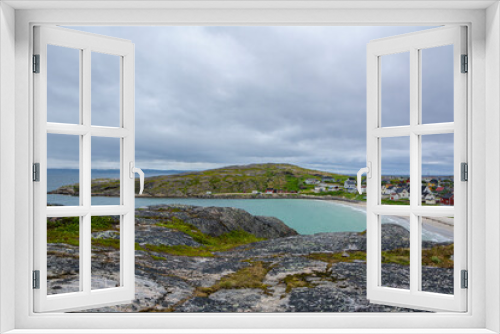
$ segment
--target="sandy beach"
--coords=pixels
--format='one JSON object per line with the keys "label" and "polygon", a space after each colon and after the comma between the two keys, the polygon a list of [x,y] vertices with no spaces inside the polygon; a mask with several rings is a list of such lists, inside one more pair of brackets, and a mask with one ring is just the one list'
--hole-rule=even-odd
{"label": "sandy beach", "polygon": [[[426,230],[440,234],[448,238],[453,239],[453,235],[454,219],[451,217],[424,217],[422,222]],[[330,200],[342,205],[366,209],[366,202],[357,202],[334,200]],[[400,218],[405,218],[404,216]]]}

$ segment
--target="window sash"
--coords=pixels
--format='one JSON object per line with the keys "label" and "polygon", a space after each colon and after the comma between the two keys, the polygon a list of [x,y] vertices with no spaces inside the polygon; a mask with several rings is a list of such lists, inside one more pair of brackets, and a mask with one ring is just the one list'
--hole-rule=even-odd
{"label": "window sash", "polygon": [[[451,26],[372,41],[368,44],[367,57],[367,160],[372,167],[372,177],[367,180],[367,296],[371,302],[389,305],[429,310],[466,312],[467,308],[467,290],[460,287],[460,272],[467,269],[467,184],[460,181],[460,162],[467,162],[467,76],[460,72],[460,55],[467,53],[465,39],[466,27]],[[448,295],[419,291],[421,283],[421,258],[422,250],[420,216],[454,216],[454,295]],[[421,77],[420,50],[451,44],[454,45],[454,123],[421,124]],[[421,136],[429,134],[445,134],[454,132],[454,180],[455,206],[449,208],[421,206]],[[381,118],[380,61],[381,56],[409,51],[410,57],[410,122],[409,126],[381,127]],[[380,215],[405,215],[410,217],[410,290],[381,287],[381,228]],[[381,205],[381,138],[402,136],[410,139],[410,205],[406,206]]]}
{"label": "window sash", "polygon": [[[34,289],[34,312],[69,311],[106,305],[129,302],[135,298],[134,254],[134,240],[135,180],[129,177],[129,162],[134,161],[134,89],[133,84],[134,59],[133,44],[128,41],[65,29],[41,26],[35,27],[34,46],[34,54],[40,54],[40,73],[34,74],[34,161],[40,163],[40,182],[34,183],[34,270],[40,270],[40,289]],[[80,50],[80,124],[47,123],[47,45],[55,45]],[[47,295],[47,227],[46,222],[48,217],[80,217],[79,250],[80,259],[79,272],[80,292]],[[79,136],[80,145],[80,201],[79,206],[47,207],[47,134],[62,134]],[[92,290],[91,285],[91,216],[120,215],[120,286],[115,288]],[[120,127],[116,128],[91,125],[91,52],[97,52],[120,56]],[[93,136],[117,138],[121,141],[120,150],[120,205],[100,206],[91,206],[91,140]]]}

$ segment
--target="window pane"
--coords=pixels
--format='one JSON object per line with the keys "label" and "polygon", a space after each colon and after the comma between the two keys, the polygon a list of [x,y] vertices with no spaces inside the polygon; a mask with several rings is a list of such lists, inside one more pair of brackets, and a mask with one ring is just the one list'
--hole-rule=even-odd
{"label": "window pane", "polygon": [[64,217],[62,218],[47,218],[47,294],[59,294],[80,291],[79,266],[80,261],[79,256],[80,217]]}
{"label": "window pane", "polygon": [[80,137],[75,135],[47,134],[47,205],[70,205],[75,206],[80,205],[79,197],[80,165]]}
{"label": "window pane", "polygon": [[80,50],[57,46],[47,45],[47,122],[79,124],[80,120]]}
{"label": "window pane", "polygon": [[454,206],[454,134],[439,134],[437,135],[426,135],[421,137],[422,149],[422,205],[439,205]]}
{"label": "window pane", "polygon": [[410,285],[410,246],[409,217],[395,216],[381,216],[381,246],[382,250],[381,257],[381,286],[405,289],[409,289]]}
{"label": "window pane", "polygon": [[120,127],[120,56],[109,55],[95,52],[92,52],[92,74],[92,83],[91,87],[92,101],[91,106],[92,112],[91,117],[92,121],[92,125]]}
{"label": "window pane", "polygon": [[422,82],[422,90],[421,94],[422,106],[422,123],[429,123],[450,122],[454,122],[454,81],[453,68],[454,64],[453,59],[453,45],[452,45],[421,50]]}
{"label": "window pane", "polygon": [[121,138],[92,137],[91,141],[92,149],[92,172],[91,170],[92,183],[91,190],[92,196],[91,205],[120,205],[120,152],[121,148],[120,144]]}
{"label": "window pane", "polygon": [[381,126],[385,127],[394,126],[410,125],[410,59],[409,52],[405,52],[397,54],[381,56],[381,107]]}
{"label": "window pane", "polygon": [[91,285],[93,290],[100,289],[111,288],[120,286],[120,216],[92,216],[91,221],[92,239],[91,243],[92,247],[92,281]]}
{"label": "window pane", "polygon": [[393,137],[389,138],[381,138],[381,204],[394,205],[410,205],[410,181],[409,177],[410,171],[410,144],[409,137]]}
{"label": "window pane", "polygon": [[447,294],[454,294],[454,236],[453,232],[454,224],[454,217],[421,217],[422,231],[422,282],[421,291],[432,292]]}

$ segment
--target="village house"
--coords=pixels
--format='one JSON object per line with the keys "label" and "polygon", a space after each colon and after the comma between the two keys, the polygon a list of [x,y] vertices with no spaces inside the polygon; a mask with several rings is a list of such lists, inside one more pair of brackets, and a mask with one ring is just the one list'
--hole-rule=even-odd
{"label": "village house", "polygon": [[356,189],[356,182],[353,180],[352,180],[349,179],[344,182],[344,187],[346,190],[351,189]]}
{"label": "village house", "polygon": [[446,189],[443,187],[437,187],[436,190],[436,192],[440,193],[444,191]]}
{"label": "village house", "polygon": [[328,176],[324,176],[321,181],[324,182],[332,182],[330,183],[336,182],[336,179],[332,177]]}
{"label": "village house", "polygon": [[432,190],[427,186],[426,185],[422,185],[422,194],[423,196],[428,194],[432,194]]}
{"label": "village house", "polygon": [[396,188],[392,185],[388,185],[388,186],[382,188],[382,195],[391,195],[393,191]]}
{"label": "village house", "polygon": [[307,178],[304,182],[305,184],[310,185],[315,185],[320,183],[320,181],[316,179],[310,178],[308,180]]}
{"label": "village house", "polygon": [[426,197],[423,197],[425,204],[432,205],[436,204],[436,198],[432,193],[428,193],[424,196]]}
{"label": "village house", "polygon": [[391,194],[391,200],[394,200],[405,199],[409,198],[409,191],[405,188],[394,188]]}
{"label": "village house", "polygon": [[339,185],[329,185],[328,188],[329,191],[339,191],[340,189]]}
{"label": "village house", "polygon": [[276,192],[273,188],[267,188],[265,192],[265,194],[272,194]]}
{"label": "village house", "polygon": [[317,186],[314,188],[314,192],[317,193],[324,192],[326,191],[326,187],[322,186]]}
{"label": "village house", "polygon": [[450,193],[443,195],[441,199],[440,203],[444,205],[449,205],[453,206],[454,204],[454,195]]}

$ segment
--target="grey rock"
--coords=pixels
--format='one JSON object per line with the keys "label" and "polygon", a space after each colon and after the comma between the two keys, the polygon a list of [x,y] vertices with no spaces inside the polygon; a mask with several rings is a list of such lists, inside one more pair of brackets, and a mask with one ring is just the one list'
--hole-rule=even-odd
{"label": "grey rock", "polygon": [[[298,235],[291,229],[283,229],[277,220],[252,216],[242,210],[223,208],[203,208],[188,206],[156,206],[137,211],[136,228],[136,242],[141,244],[198,247],[202,245],[185,233],[156,224],[178,218],[214,236],[240,229],[262,236],[266,235],[271,239],[242,246],[232,250],[216,253],[214,257],[197,257],[175,256],[164,253],[140,250],[136,251],[136,299],[129,304],[90,309],[84,312],[138,312],[142,311],[205,312],[414,312],[415,310],[372,304],[366,300],[366,262],[361,260],[331,264],[308,257],[311,253],[342,253],[344,261],[350,261],[349,251],[366,251],[366,234],[352,232],[332,233],[321,233],[313,235]],[[48,294],[74,292],[79,290],[79,247],[63,244],[48,244]],[[99,289],[118,286],[120,282],[120,253],[116,249],[94,245],[92,249],[92,288]],[[258,261],[263,262],[268,271],[262,282],[266,287],[262,289],[221,289],[204,295],[197,292],[204,287],[212,287],[221,279],[252,265]],[[422,267],[422,287],[424,291],[453,294],[453,269]],[[387,250],[409,247],[409,232],[399,225],[383,224],[382,229],[382,249]],[[382,285],[392,287],[409,288],[409,267],[396,264],[382,264]],[[117,231],[101,231],[92,233],[93,238],[116,239],[120,236]],[[291,287],[286,285],[285,277],[293,275],[307,284]],[[424,248],[433,247],[438,243],[426,242]]]}
{"label": "grey rock", "polygon": [[199,229],[202,233],[212,236],[219,236],[227,232],[242,230],[252,234],[260,238],[264,238],[268,239],[288,236],[297,235],[297,232],[289,227],[280,220],[274,217],[254,216],[242,209],[222,207],[201,207],[185,205],[159,205],[147,207],[149,209],[137,211],[137,217],[153,217],[161,219],[171,219],[174,217],[194,226]]}

